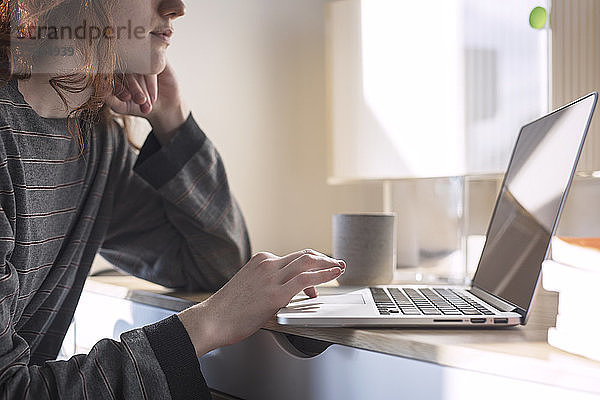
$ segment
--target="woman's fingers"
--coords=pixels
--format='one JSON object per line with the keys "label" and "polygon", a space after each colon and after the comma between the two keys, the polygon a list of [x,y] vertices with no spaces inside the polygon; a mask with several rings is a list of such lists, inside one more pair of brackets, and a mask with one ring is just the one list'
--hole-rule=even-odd
{"label": "woman's fingers", "polygon": [[288,293],[292,293],[291,297],[303,290],[307,288],[316,286],[323,283],[333,280],[340,276],[343,272],[341,268],[337,267],[323,269],[316,271],[306,272],[296,276],[283,285],[286,288]]}
{"label": "woman's fingers", "polygon": [[106,102],[111,109],[115,112],[121,114],[127,114],[128,112],[128,104],[127,102],[122,100],[116,96],[111,96],[106,99]]}
{"label": "woman's fingers", "polygon": [[124,85],[129,92],[131,96],[131,100],[136,104],[140,105],[147,101],[144,92],[141,87],[140,83],[137,80],[134,75],[129,74],[125,76]]}
{"label": "woman's fingers", "polygon": [[[158,97],[158,80],[156,75],[127,74],[115,79],[115,86],[113,92],[115,97],[126,104],[118,108],[123,110],[129,114],[138,114],[135,108],[139,107],[140,114],[147,114],[151,112],[154,104]],[[113,107],[116,112],[118,111]]]}
{"label": "woman's fingers", "polygon": [[306,254],[320,255],[317,252],[311,249],[305,249],[303,250],[297,251],[289,254],[285,256],[281,257],[278,263],[280,268],[282,268],[298,258]]}
{"label": "woman's fingers", "polygon": [[327,256],[319,252],[312,249],[305,249],[303,250],[297,251],[280,258],[279,263],[279,268],[283,268],[289,264],[293,261],[304,255],[312,255],[324,257],[328,257]]}
{"label": "woman's fingers", "polygon": [[[283,276],[282,283],[286,283],[297,275],[306,272],[313,271],[317,271],[324,268],[329,268],[332,266],[339,266],[344,272],[346,265],[344,261],[332,259],[323,254],[312,249],[307,249],[295,252],[280,258],[278,262],[279,266],[282,270]],[[311,298],[317,297],[318,293],[315,287],[311,286],[304,289],[304,293]],[[311,262],[310,257],[315,257]]]}
{"label": "woman's fingers", "polygon": [[156,101],[158,97],[158,76],[154,74],[150,74],[152,75],[144,75],[144,80],[145,78],[146,85],[150,98],[151,105],[153,105]]}
{"label": "woman's fingers", "polygon": [[303,273],[313,271],[317,271],[334,267],[338,267],[342,270],[346,267],[340,260],[336,260],[325,256],[309,254],[305,254],[297,258],[281,269],[282,276],[281,277],[281,282],[285,283]]}
{"label": "woman's fingers", "polygon": [[120,100],[124,102],[131,100],[131,94],[129,90],[124,86],[123,81],[119,78],[115,78],[115,86],[113,92],[114,95]]}
{"label": "woman's fingers", "polygon": [[132,76],[137,83],[141,89],[142,93],[142,97],[138,95],[139,103],[137,100],[136,102],[139,106],[142,113],[146,114],[150,112],[152,107],[151,103],[151,99],[147,85],[144,75],[136,74]]}
{"label": "woman's fingers", "polygon": [[143,113],[142,106],[149,102],[149,96],[147,92],[145,80],[144,80],[143,76],[134,74],[127,74],[124,79],[123,85],[129,93],[129,100],[138,105]]}

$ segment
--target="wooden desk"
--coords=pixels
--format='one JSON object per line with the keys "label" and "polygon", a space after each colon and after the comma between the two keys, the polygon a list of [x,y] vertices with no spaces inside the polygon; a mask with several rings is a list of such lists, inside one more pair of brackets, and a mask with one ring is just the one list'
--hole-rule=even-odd
{"label": "wooden desk", "polygon": [[[238,344],[214,351],[201,358],[202,368],[209,386],[242,398],[330,399],[398,398],[449,399],[525,397],[573,399],[600,399],[600,363],[557,350],[546,343],[547,328],[553,326],[557,300],[553,293],[540,291],[535,300],[531,318],[527,326],[494,330],[438,329],[405,329],[301,328],[282,326],[272,320],[258,333]],[[179,294],[135,278],[119,276],[90,278],[86,286],[76,316],[76,349],[84,352],[101,337],[117,337],[122,331],[152,322],[205,299],[209,294]],[[320,288],[321,294],[339,290],[335,288]]]}

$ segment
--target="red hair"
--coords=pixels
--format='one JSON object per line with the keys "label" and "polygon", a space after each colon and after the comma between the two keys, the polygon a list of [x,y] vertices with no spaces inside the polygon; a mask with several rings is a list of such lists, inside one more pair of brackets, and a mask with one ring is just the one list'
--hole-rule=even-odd
{"label": "red hair", "polygon": [[[21,41],[15,46],[15,26],[20,30],[29,27],[37,27],[60,26],[62,20],[73,21],[85,21],[91,26],[113,27],[112,15],[116,0],[2,0],[0,6],[0,84],[6,84],[11,78],[26,79],[31,77],[32,69],[48,42],[47,38],[41,37],[34,41]],[[115,118],[120,119],[127,128],[128,122],[125,116],[114,115],[105,104],[105,99],[112,94],[118,63],[114,40],[99,37],[93,39],[77,41],[81,44],[76,50],[83,60],[82,64],[71,72],[50,78],[49,82],[69,111],[66,127],[83,151],[84,139],[76,116],[83,115],[85,124],[93,124],[100,120],[105,123]],[[80,93],[91,88],[92,95],[84,104],[73,108],[68,103],[69,94]],[[76,133],[71,128],[71,122],[76,126]]]}

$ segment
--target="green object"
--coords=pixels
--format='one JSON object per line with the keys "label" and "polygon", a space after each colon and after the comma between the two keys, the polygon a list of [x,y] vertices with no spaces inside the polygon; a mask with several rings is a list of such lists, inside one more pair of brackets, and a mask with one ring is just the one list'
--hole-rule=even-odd
{"label": "green object", "polygon": [[532,28],[537,29],[542,29],[546,26],[547,14],[546,9],[538,6],[533,9],[530,14],[529,19],[529,23]]}

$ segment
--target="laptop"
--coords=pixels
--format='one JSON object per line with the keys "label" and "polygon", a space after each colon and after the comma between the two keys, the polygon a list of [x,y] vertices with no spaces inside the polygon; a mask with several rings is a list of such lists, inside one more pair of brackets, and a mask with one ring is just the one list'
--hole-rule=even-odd
{"label": "laptop", "polygon": [[597,101],[598,93],[594,92],[522,127],[512,154],[486,235],[486,240],[478,266],[470,286],[384,285],[357,289],[338,295],[323,295],[313,299],[298,296],[277,313],[278,324],[315,327],[336,326],[476,327],[504,327],[526,323],[540,274],[542,261],[547,257],[551,238],[554,232],[572,180]]}

